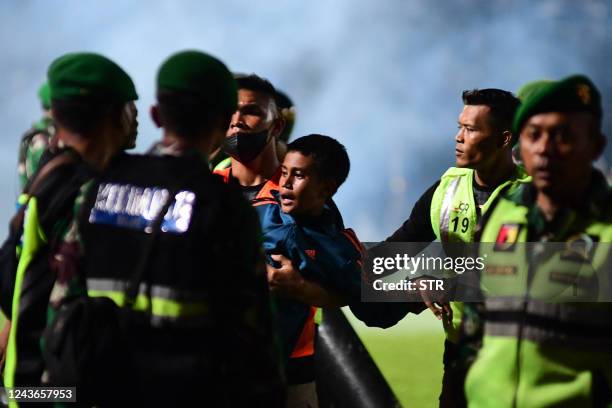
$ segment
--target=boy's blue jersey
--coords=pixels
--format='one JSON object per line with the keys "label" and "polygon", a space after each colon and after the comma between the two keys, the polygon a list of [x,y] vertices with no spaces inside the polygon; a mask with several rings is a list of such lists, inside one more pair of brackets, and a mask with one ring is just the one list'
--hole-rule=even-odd
{"label": "boy's blue jersey", "polygon": [[[360,300],[361,282],[361,271],[363,256],[363,249],[359,241],[351,229],[344,229],[336,208],[326,206],[322,215],[315,217],[296,217],[283,213],[280,205],[264,205],[256,208],[259,214],[264,238],[264,246],[269,262],[273,264],[270,255],[281,254],[291,259],[294,265],[305,279],[313,281],[342,296],[350,303]],[[284,299],[278,299],[279,318],[286,349],[289,354],[296,343],[311,307],[300,302]],[[278,200],[278,192],[272,193]]]}

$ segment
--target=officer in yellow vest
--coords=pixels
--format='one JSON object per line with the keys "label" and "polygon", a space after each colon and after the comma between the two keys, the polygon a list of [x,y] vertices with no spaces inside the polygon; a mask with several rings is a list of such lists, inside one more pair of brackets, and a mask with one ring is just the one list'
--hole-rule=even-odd
{"label": "officer in yellow vest", "polygon": [[576,75],[557,81],[542,83],[526,96],[515,117],[514,130],[520,134],[521,154],[527,171],[533,178],[533,182],[501,197],[485,216],[481,233],[480,255],[487,254],[488,258],[480,283],[485,295],[486,319],[483,346],[465,381],[469,407],[566,407],[611,406],[612,364],[612,305],[610,301],[610,283],[611,259],[609,245],[612,240],[612,194],[604,176],[591,166],[604,150],[605,138],[601,132],[602,111],[600,93],[587,77]]}
{"label": "officer in yellow vest", "polygon": [[[436,240],[453,243],[472,242],[478,220],[502,190],[514,188],[521,183],[528,181],[528,177],[522,169],[514,164],[512,158],[512,147],[516,139],[511,130],[512,120],[519,103],[518,99],[509,92],[497,89],[463,91],[462,99],[465,105],[458,119],[458,132],[455,137],[456,167],[449,168],[436,183],[429,188],[416,203],[408,220],[385,241],[390,242],[413,242],[424,243]],[[439,406],[446,407],[464,406],[463,384],[465,368],[457,364],[457,351],[458,333],[463,307],[463,303],[451,302],[452,313],[446,304],[443,309],[428,301],[427,305],[438,318],[443,320],[447,338],[444,357],[445,371]],[[354,314],[370,326],[388,327],[393,325],[409,311],[415,311],[413,305],[398,303],[362,303],[351,307]]]}

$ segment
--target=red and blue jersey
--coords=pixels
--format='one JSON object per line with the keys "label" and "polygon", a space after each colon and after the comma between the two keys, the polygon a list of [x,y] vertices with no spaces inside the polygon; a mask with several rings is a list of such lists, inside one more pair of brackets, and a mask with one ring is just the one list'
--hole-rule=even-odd
{"label": "red and blue jersey", "polygon": [[[345,298],[348,303],[359,302],[361,290],[361,273],[364,250],[353,230],[344,228],[334,205],[326,205],[322,214],[315,217],[295,217],[282,212],[280,205],[268,205],[260,211],[260,218],[264,239],[264,248],[267,255],[281,254],[289,258],[305,279],[315,282]],[[279,302],[280,326],[286,346],[293,349],[300,339],[300,327],[309,321],[312,313],[311,307],[295,301],[284,299]],[[273,197],[278,200],[278,191],[272,191]]]}
{"label": "red and blue jersey", "polygon": [[[264,247],[269,263],[273,264],[270,254],[281,254],[292,260],[304,278],[315,282],[343,296],[349,303],[360,300],[361,280],[361,268],[364,255],[363,247],[353,231],[344,227],[341,215],[331,199],[326,206],[322,215],[317,217],[300,217],[296,218],[282,212],[278,198],[280,169],[270,178],[250,201],[259,216],[263,234]],[[287,357],[295,358],[312,356],[314,351],[315,322],[314,324],[315,307],[289,299],[276,298],[280,335]],[[231,168],[214,172],[222,177],[227,184],[231,182]]]}

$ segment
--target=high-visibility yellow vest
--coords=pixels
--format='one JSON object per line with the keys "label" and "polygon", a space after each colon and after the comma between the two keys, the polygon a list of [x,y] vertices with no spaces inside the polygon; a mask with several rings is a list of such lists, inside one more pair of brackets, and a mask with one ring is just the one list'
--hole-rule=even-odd
{"label": "high-visibility yellow vest", "polygon": [[[477,205],[474,198],[473,186],[475,169],[450,167],[442,176],[440,182],[433,195],[430,210],[431,225],[437,239],[443,242],[459,243],[463,242],[468,243],[473,242],[478,219]],[[521,167],[518,167],[514,177],[497,186],[480,210],[481,214],[485,213],[491,204],[504,189],[512,190],[523,183],[529,182],[530,178]],[[455,343],[458,341],[459,331],[463,309],[463,302],[450,302],[453,313],[452,325],[445,324],[445,331],[448,340]]]}
{"label": "high-visibility yellow vest", "polygon": [[[486,316],[483,344],[476,361],[471,368],[466,381],[466,393],[470,407],[529,407],[552,406],[574,407],[595,406],[599,383],[609,390],[612,383],[612,303],[584,302],[610,293],[610,244],[612,240],[612,215],[608,214],[598,219],[588,219],[574,212],[567,216],[563,233],[553,239],[559,243],[527,243],[529,227],[528,220],[529,208],[511,199],[503,198],[494,208],[483,230],[480,247],[480,256],[487,254],[486,266],[481,279],[481,285],[485,294]],[[586,245],[572,246],[582,239]]]}

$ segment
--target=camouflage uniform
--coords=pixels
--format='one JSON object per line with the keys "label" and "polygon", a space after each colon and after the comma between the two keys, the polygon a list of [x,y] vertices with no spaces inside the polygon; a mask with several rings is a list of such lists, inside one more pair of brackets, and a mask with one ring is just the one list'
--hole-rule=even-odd
{"label": "camouflage uniform", "polygon": [[20,146],[18,164],[18,169],[20,188],[22,191],[28,182],[38,169],[43,152],[47,149],[51,142],[52,137],[54,136],[55,130],[52,119],[48,117],[44,117],[35,123],[29,131],[22,138]]}
{"label": "camouflage uniform", "polygon": [[54,320],[56,310],[58,309],[64,299],[69,296],[86,294],[85,286],[81,278],[78,274],[78,267],[84,254],[81,236],[79,229],[79,216],[83,203],[94,181],[90,180],[81,186],[73,207],[71,219],[60,221],[63,225],[57,225],[58,239],[55,249],[52,254],[51,263],[51,271],[57,276],[50,295],[47,319],[48,323]]}

